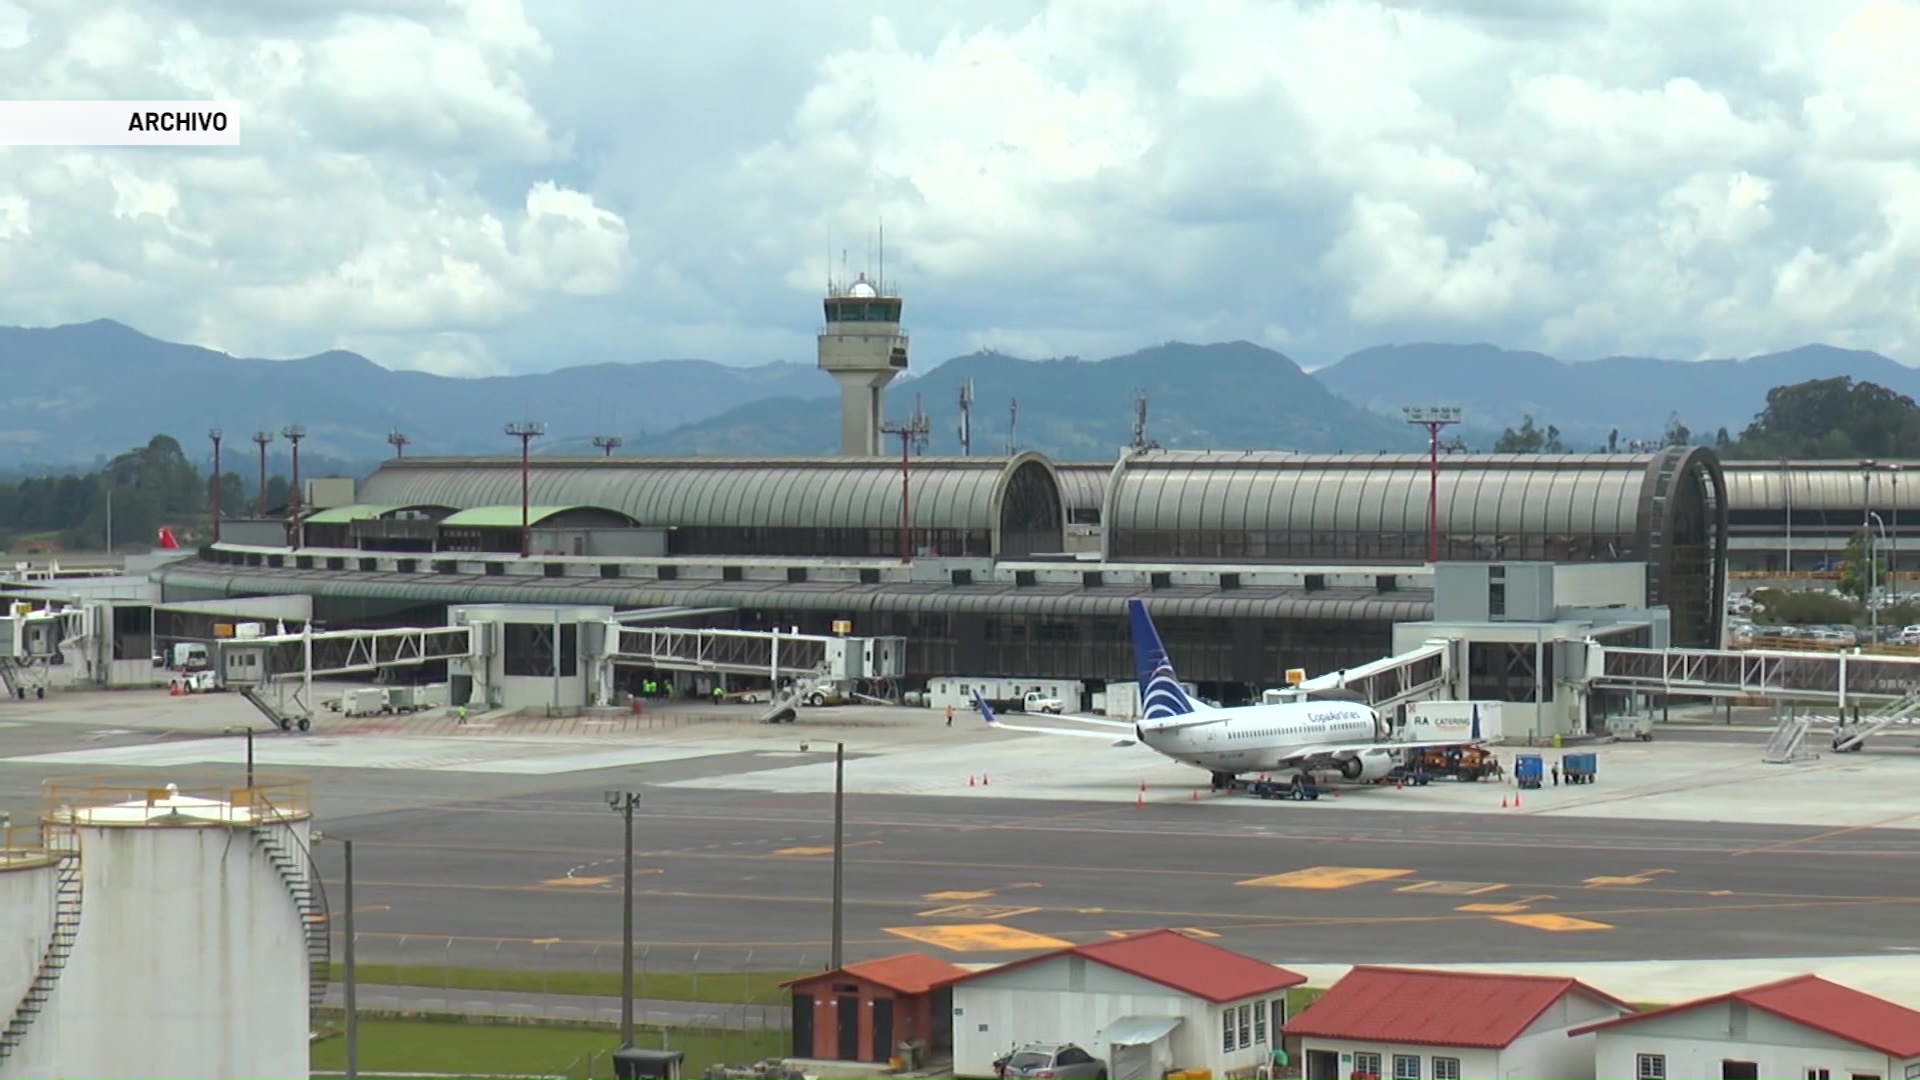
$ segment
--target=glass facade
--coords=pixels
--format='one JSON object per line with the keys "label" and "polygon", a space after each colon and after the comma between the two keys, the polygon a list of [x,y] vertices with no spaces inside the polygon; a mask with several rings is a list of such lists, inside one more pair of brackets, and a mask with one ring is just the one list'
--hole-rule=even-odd
{"label": "glass facade", "polygon": [[893,298],[871,298],[837,297],[825,299],[824,304],[826,322],[832,323],[899,323],[903,308],[903,300]]}

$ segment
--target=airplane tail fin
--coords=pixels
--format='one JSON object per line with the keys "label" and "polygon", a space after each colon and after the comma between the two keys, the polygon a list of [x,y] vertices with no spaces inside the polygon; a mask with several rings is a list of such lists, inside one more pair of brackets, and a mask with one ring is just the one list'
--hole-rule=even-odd
{"label": "airplane tail fin", "polygon": [[1181,684],[1143,601],[1133,598],[1128,603],[1130,636],[1135,658],[1137,678],[1141,696],[1142,723],[1193,714],[1202,708],[1190,698]]}
{"label": "airplane tail fin", "polygon": [[170,527],[163,525],[158,529],[157,545],[162,550],[178,550],[180,546]]}
{"label": "airplane tail fin", "polygon": [[984,698],[979,691],[975,690],[972,695],[975,708],[982,716],[985,722],[990,726],[997,724],[997,719],[989,704]]}

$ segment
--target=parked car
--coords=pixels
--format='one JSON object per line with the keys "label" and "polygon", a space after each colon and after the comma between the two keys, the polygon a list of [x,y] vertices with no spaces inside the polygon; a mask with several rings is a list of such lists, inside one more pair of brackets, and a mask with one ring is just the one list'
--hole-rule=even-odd
{"label": "parked car", "polygon": [[1044,1078],[1048,1080],[1108,1080],[1107,1064],[1073,1043],[1059,1044],[1028,1044],[996,1064],[996,1074],[1004,1078]]}

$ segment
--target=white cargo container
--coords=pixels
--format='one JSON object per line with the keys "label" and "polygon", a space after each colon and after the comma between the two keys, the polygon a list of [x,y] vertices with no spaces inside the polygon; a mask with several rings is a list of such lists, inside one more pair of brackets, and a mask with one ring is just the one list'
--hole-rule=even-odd
{"label": "white cargo container", "polygon": [[[1408,706],[1406,723],[1397,736],[1403,741],[1430,741],[1475,740],[1493,744],[1503,741],[1502,703],[1495,701],[1421,701]],[[1478,735],[1473,734],[1477,720]]]}
{"label": "white cargo container", "polygon": [[350,717],[375,715],[389,710],[389,698],[387,688],[376,688],[353,689],[344,694],[342,700],[342,715]]}
{"label": "white cargo container", "polygon": [[1067,712],[1078,712],[1086,707],[1084,683],[1073,680],[943,676],[929,680],[926,701],[929,707],[940,711],[950,706],[957,710],[973,708],[973,695],[976,691],[997,707],[1017,707],[1027,694],[1035,693],[1062,701]]}

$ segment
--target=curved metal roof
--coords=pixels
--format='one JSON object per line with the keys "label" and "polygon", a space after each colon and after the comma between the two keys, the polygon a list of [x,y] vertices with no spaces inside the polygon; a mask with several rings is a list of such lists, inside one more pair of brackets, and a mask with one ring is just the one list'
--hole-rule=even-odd
{"label": "curved metal roof", "polygon": [[[523,508],[517,503],[509,505],[480,506],[463,509],[441,520],[438,524],[444,528],[519,528],[523,521]],[[530,526],[539,525],[554,517],[579,511],[591,511],[624,517],[619,511],[597,506],[579,505],[536,505],[525,507],[524,520]]]}
{"label": "curved metal roof", "polygon": [[[643,526],[746,528],[894,529],[899,525],[902,476],[897,458],[695,458],[537,457],[530,460],[530,499],[541,505],[587,505],[623,512]],[[998,530],[1005,487],[1017,472],[1030,466],[1045,471],[1057,496],[1059,485],[1052,464],[1031,451],[1008,458],[972,457],[914,458],[911,474],[913,516],[917,529]],[[360,500],[380,504],[440,504],[462,509],[520,503],[520,460],[516,457],[409,457],[387,461],[361,485]]]}
{"label": "curved metal roof", "polygon": [[[1409,533],[1426,530],[1430,461],[1425,455],[1317,455],[1281,453],[1153,450],[1124,458],[1109,488],[1103,521],[1109,534],[1125,530]],[[1440,527],[1444,532],[1480,534],[1518,533],[1623,536],[1637,532],[1643,491],[1665,455],[1474,455],[1454,455],[1441,459],[1438,492]]]}
{"label": "curved metal roof", "polygon": [[1056,463],[1054,467],[1060,486],[1064,503],[1069,510],[1104,510],[1106,486],[1115,467],[1113,462],[1101,463]]}
{"label": "curved metal roof", "polygon": [[[166,586],[206,591],[223,596],[294,594],[443,603],[552,603],[611,604],[621,607],[713,606],[758,610],[830,611],[856,617],[862,612],[996,613],[1067,617],[1121,617],[1132,594],[1123,589],[1023,588],[1000,584],[973,586],[794,584],[773,582],[668,581],[568,578],[527,578],[510,581],[488,576],[307,571],[210,565],[186,561],[160,569]],[[1432,618],[1431,593],[1415,589],[1387,595],[1356,589],[1332,589],[1307,593],[1299,590],[1174,588],[1154,591],[1150,597],[1156,617],[1409,622]]]}
{"label": "curved metal roof", "polygon": [[1871,473],[1858,461],[1723,461],[1729,509],[1734,512],[1758,510],[1785,511],[1790,504],[1795,511],[1841,510],[1858,513],[1865,510],[1871,488],[1871,505],[1878,510],[1920,511],[1920,461],[1908,460],[1877,462]]}

